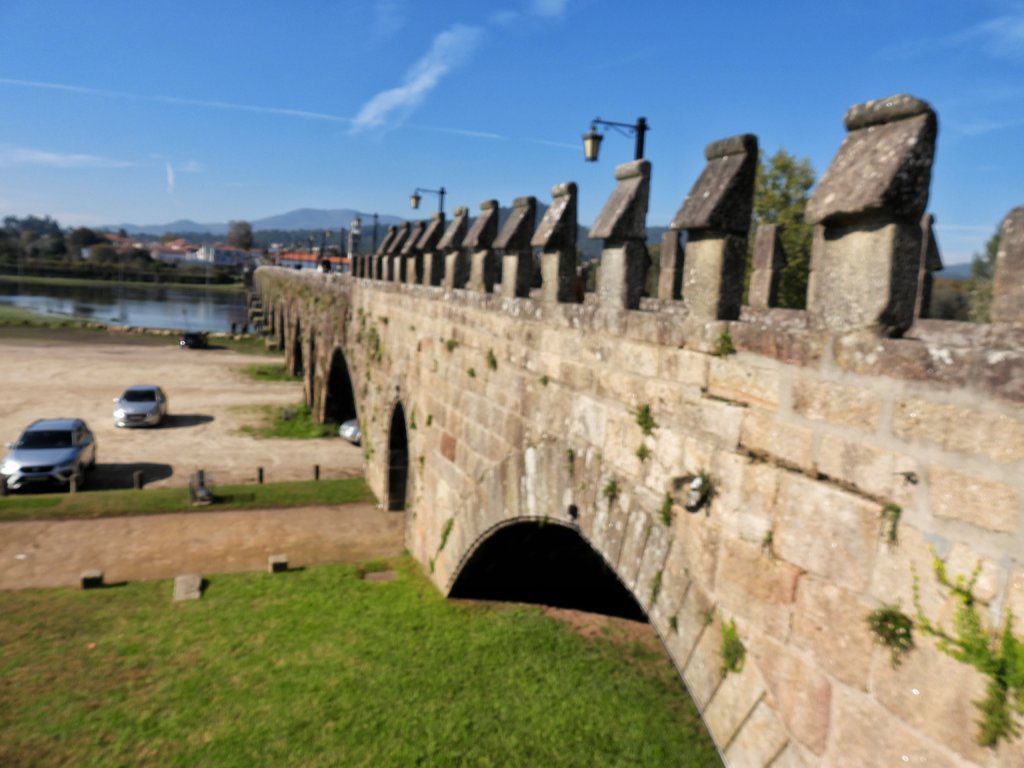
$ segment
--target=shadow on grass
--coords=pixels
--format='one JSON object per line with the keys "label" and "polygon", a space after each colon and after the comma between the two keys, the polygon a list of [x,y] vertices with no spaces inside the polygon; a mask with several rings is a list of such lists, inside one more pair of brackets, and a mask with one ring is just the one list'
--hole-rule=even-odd
{"label": "shadow on grass", "polygon": [[173,475],[172,465],[141,462],[121,464],[97,464],[88,477],[85,490],[102,490],[131,489],[133,485],[133,475],[135,471],[142,471],[143,485],[168,478]]}

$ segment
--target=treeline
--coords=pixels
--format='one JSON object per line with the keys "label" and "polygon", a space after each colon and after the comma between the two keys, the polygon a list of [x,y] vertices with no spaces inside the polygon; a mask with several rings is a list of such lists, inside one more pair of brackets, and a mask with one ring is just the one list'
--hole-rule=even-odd
{"label": "treeline", "polygon": [[[0,273],[47,277],[72,277],[115,280],[119,279],[145,282],[232,283],[238,278],[231,271],[201,265],[167,264],[153,259],[146,249],[131,247],[117,249],[103,234],[84,227],[63,230],[53,218],[30,216],[23,217],[6,217],[0,230]],[[83,251],[89,248],[89,259],[82,259]]]}

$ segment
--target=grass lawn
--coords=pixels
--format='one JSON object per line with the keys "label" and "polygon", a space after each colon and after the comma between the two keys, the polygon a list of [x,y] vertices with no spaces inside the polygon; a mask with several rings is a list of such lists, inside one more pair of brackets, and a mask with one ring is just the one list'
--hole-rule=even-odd
{"label": "grass lawn", "polygon": [[245,286],[240,282],[219,284],[168,282],[134,281],[119,281],[115,279],[84,278],[74,277],[57,277],[0,275],[0,282],[7,283],[38,284],[58,285],[80,287],[120,285],[124,287],[161,288],[177,288],[205,290],[219,292],[241,292],[245,290]]}
{"label": "grass lawn", "polygon": [[408,557],[392,562],[400,578],[376,583],[360,580],[358,567],[326,566],[281,575],[255,574],[216,576],[199,602],[172,604],[170,581],[136,583],[120,588],[85,591],[65,589],[0,593],[0,765],[13,767],[208,766],[220,768],[263,766],[439,766],[693,766],[722,765],[667,658],[637,644],[584,638],[534,607],[461,604],[445,601]]}
{"label": "grass lawn", "polygon": [[91,333],[102,333],[102,329],[85,329],[81,320],[51,316],[37,313],[18,307],[0,304],[0,327],[11,327],[66,328],[74,328]]}
{"label": "grass lawn", "polygon": [[253,425],[245,425],[240,428],[240,432],[259,438],[310,439],[336,436],[338,425],[330,423],[319,423],[315,420],[309,407],[304,404],[294,406],[262,406],[258,409],[261,415],[260,423]]}
{"label": "grass lawn", "polygon": [[273,508],[326,504],[339,504],[363,501],[374,502],[375,498],[362,478],[332,480],[279,482],[256,485],[218,485],[212,487],[218,501],[206,507],[193,507],[189,502],[187,488],[155,488],[138,491],[130,490],[86,491],[75,493],[9,495],[0,499],[0,522],[33,519],[78,519],[158,514],[170,512]]}
{"label": "grass lawn", "polygon": [[301,380],[301,377],[293,376],[289,373],[283,363],[269,363],[265,364],[258,364],[247,366],[243,371],[250,378],[257,381],[296,381]]}

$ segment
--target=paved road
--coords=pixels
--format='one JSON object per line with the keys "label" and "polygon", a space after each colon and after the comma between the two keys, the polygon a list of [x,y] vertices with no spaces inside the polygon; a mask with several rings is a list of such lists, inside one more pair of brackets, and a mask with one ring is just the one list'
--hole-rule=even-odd
{"label": "paved road", "polygon": [[173,577],[186,571],[204,574],[265,569],[268,555],[282,553],[288,555],[291,566],[357,561],[399,555],[404,549],[404,514],[381,511],[369,503],[267,510],[181,513],[136,517],[57,521],[24,521],[0,523],[0,590],[77,585],[82,570],[103,569],[107,583]]}

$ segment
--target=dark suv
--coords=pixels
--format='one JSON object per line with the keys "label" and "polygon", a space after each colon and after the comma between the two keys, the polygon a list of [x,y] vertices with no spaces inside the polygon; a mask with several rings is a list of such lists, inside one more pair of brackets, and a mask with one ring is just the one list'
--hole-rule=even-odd
{"label": "dark suv", "polygon": [[11,450],[0,465],[0,474],[9,489],[16,490],[32,485],[57,485],[70,487],[73,478],[79,487],[84,483],[86,472],[96,465],[96,442],[93,434],[82,419],[49,419],[33,422],[22,434],[18,441],[6,446]]}

